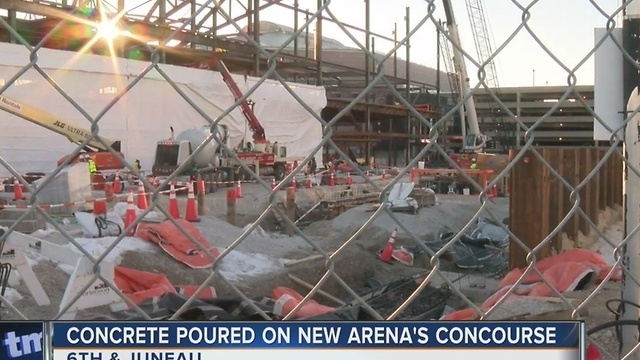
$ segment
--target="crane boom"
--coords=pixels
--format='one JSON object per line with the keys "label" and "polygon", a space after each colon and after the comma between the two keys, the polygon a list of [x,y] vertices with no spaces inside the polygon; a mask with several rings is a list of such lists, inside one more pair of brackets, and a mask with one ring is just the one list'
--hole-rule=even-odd
{"label": "crane boom", "polygon": [[[0,109],[66,137],[71,142],[79,145],[87,138],[91,137],[91,131],[76,126],[47,112],[32,106],[10,98],[0,95]],[[101,137],[96,137],[85,146],[86,150],[93,152],[100,151],[108,151],[109,147],[104,146],[98,139],[99,138],[117,152],[121,151],[121,145],[120,141],[111,140]]]}
{"label": "crane boom", "polygon": [[[253,134],[253,139],[255,143],[266,143],[267,141],[264,128],[263,127],[253,111],[249,102],[246,99],[240,103],[241,111],[247,122]],[[223,80],[230,90],[234,97],[235,101],[238,101],[243,96],[242,92],[234,80],[231,74],[223,61],[216,56],[214,56],[209,60],[208,64],[212,65],[221,73]]]}
{"label": "crane boom", "polygon": [[[464,104],[467,121],[469,125],[469,132],[465,141],[464,148],[471,150],[478,150],[482,148],[486,142],[486,138],[481,134],[479,126],[475,104],[471,91],[470,81],[463,55],[461,51],[461,42],[457,24],[453,12],[452,5],[450,0],[443,0],[443,6],[444,10],[451,42],[453,43],[453,59],[456,70],[459,76],[460,86],[460,95],[462,99],[468,96]],[[480,144],[477,143],[480,139]]]}

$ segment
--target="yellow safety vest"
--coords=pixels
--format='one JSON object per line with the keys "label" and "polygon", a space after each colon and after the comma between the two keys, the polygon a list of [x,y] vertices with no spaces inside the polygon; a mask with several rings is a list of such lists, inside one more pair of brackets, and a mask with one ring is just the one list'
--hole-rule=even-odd
{"label": "yellow safety vest", "polygon": [[96,173],[97,171],[96,165],[94,161],[91,159],[90,158],[88,162],[89,166],[89,169],[90,173]]}
{"label": "yellow safety vest", "polygon": [[477,164],[475,163],[473,163],[470,168],[472,169],[476,169],[477,168]]}

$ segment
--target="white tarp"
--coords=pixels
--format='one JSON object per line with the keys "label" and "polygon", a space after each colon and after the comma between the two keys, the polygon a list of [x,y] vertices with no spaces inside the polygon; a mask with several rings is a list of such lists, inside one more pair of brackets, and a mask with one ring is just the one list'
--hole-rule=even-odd
{"label": "white tarp", "polygon": [[[151,168],[157,141],[168,138],[170,125],[174,127],[176,134],[185,129],[207,125],[208,121],[174,90],[158,71],[153,69],[141,80],[101,118],[99,124],[101,136],[122,142],[122,149],[128,161],[140,160],[144,171]],[[79,55],[73,52],[43,49],[38,52],[37,64],[91,116],[97,116],[113,100],[117,93],[133,81],[150,63],[92,55]],[[316,117],[326,105],[325,88],[298,84],[288,84],[294,91],[316,114],[310,114],[278,81],[266,80],[248,98],[255,102],[254,112],[264,127],[268,140],[287,146],[288,156],[307,156],[322,139],[322,127]],[[0,156],[19,172],[53,170],[58,159],[74,150],[75,146],[64,137],[7,113],[0,113]],[[234,103],[234,98],[218,72],[167,65],[160,67],[186,96],[213,120]],[[30,69],[2,94],[46,111],[82,128],[91,129],[88,120],[34,69]],[[0,43],[0,85],[4,85],[29,62],[29,52],[24,46],[4,43]],[[240,110],[236,108],[221,123],[229,125],[231,133],[230,146],[234,147],[243,139],[250,142],[252,135]],[[258,79],[234,75],[235,81],[244,94],[257,83]],[[0,165],[0,176],[8,175],[8,171]],[[318,152],[318,164],[321,156]]]}

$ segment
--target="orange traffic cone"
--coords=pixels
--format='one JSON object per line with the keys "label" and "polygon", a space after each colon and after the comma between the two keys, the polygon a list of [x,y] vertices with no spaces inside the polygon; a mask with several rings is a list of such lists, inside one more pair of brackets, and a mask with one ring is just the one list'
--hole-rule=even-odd
{"label": "orange traffic cone", "polygon": [[242,198],[243,196],[241,182],[239,181],[237,182],[236,193],[236,198]]}
{"label": "orange traffic cone", "polygon": [[[274,314],[283,317],[289,314],[295,307],[299,305],[303,297],[298,293],[291,289],[282,287],[279,287],[273,290],[273,294],[282,294],[277,299],[274,305]],[[333,312],[337,309],[320,304],[313,300],[311,300],[302,305],[294,317],[294,319],[302,319],[329,313]]]}
{"label": "orange traffic cone", "polygon": [[93,214],[95,215],[107,214],[107,205],[105,199],[97,199],[94,201]]}
{"label": "orange traffic cone", "polygon": [[137,202],[137,207],[141,209],[142,210],[146,210],[148,207],[147,198],[145,192],[144,185],[141,180],[139,183],[138,189]]}
{"label": "orange traffic cone", "polygon": [[205,195],[206,195],[206,185],[204,180],[200,180],[199,182],[198,180],[198,194]]}
{"label": "orange traffic cone", "polygon": [[598,360],[601,358],[601,354],[600,350],[591,343],[589,343],[586,348],[585,359],[586,360]]}
{"label": "orange traffic cone", "polygon": [[25,195],[24,197],[22,186],[18,179],[15,179],[13,189],[14,187],[14,201],[17,200],[25,200]]}
{"label": "orange traffic cone", "polygon": [[335,186],[335,177],[333,172],[330,173],[329,186]]}
{"label": "orange traffic cone", "polygon": [[105,194],[105,198],[107,202],[112,202],[114,199],[113,184],[110,182],[106,182],[104,185]]}
{"label": "orange traffic cone", "polygon": [[271,186],[271,190],[275,190],[275,189],[277,185],[275,179],[275,177],[272,181]]}
{"label": "orange traffic cone", "polygon": [[175,219],[179,219],[180,217],[180,212],[175,190],[175,184],[173,181],[170,185],[169,204],[169,212],[171,217]]}
{"label": "orange traffic cone", "polygon": [[379,255],[379,259],[385,262],[389,263],[393,263],[393,251],[395,247],[395,238],[397,231],[397,227],[392,233],[387,243],[384,248]]}
{"label": "orange traffic cone", "polygon": [[119,173],[118,172],[115,174],[115,178],[113,183],[114,193],[119,194],[123,191],[122,184],[121,182]]}
{"label": "orange traffic cone", "polygon": [[[125,228],[127,228],[135,221],[136,217],[136,213],[134,205],[133,196],[133,192],[131,191],[130,190],[127,199],[127,209],[125,215],[125,220],[124,224]],[[136,231],[136,226],[134,226],[128,231],[126,235],[129,236],[134,236]]]}
{"label": "orange traffic cone", "polygon": [[350,175],[350,173],[347,174],[346,185],[352,185],[353,183],[352,179]]}
{"label": "orange traffic cone", "polygon": [[194,191],[194,184],[189,182],[188,187],[189,185],[188,193],[186,209],[185,216],[185,220],[192,222],[199,222],[200,220],[198,216],[197,202],[195,198]]}
{"label": "orange traffic cone", "polygon": [[311,188],[313,188],[313,185],[311,175],[308,175],[306,185],[306,187],[310,189]]}
{"label": "orange traffic cone", "polygon": [[297,182],[295,178],[295,176],[292,180],[291,187],[294,190],[292,191],[296,191],[297,189]]}

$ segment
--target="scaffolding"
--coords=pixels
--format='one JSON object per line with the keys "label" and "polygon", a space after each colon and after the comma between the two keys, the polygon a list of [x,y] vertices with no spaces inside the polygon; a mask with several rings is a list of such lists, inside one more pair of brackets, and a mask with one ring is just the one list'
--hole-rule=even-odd
{"label": "scaffolding", "polygon": [[[299,31],[301,26],[323,6],[323,0],[317,0],[315,9],[302,9],[297,0],[224,0],[214,3],[203,0],[72,0],[56,0],[44,2],[13,0],[0,0],[0,11],[5,10],[7,23],[33,46],[45,39],[45,47],[79,52],[90,41],[95,32],[87,22],[96,24],[101,13],[112,17],[121,14],[118,24],[121,28],[134,30],[138,36],[114,40],[113,50],[98,42],[93,44],[89,50],[95,54],[112,55],[140,60],[149,61],[154,50],[158,52],[160,63],[186,66],[209,59],[214,51],[225,50],[218,55],[228,66],[230,73],[262,77],[269,69],[268,58],[256,50],[249,39],[267,51],[275,50],[280,44],[272,45],[265,43],[263,26],[271,27],[275,24],[261,21],[261,12],[269,8],[285,9],[290,14],[284,22],[293,26],[282,25],[290,35]],[[326,87],[328,99],[350,100],[366,86],[376,70],[376,64],[361,52],[345,51],[358,60],[341,61],[344,56],[334,49],[324,48],[323,23],[333,21],[328,15],[322,14],[293,41],[293,46],[282,51],[277,58],[278,73],[288,81]],[[367,98],[354,110],[347,116],[365,127],[346,135],[343,139],[357,138],[358,141],[344,141],[346,147],[354,146],[365,147],[367,156],[384,142],[384,151],[405,151],[404,162],[409,160],[425,130],[404,111],[390,116],[389,110],[379,105],[397,105],[387,95],[389,90],[380,85],[378,95]],[[436,71],[410,62],[409,46],[403,46],[407,57],[399,61],[394,53],[394,69],[385,75],[397,88],[407,92],[407,99],[411,102],[410,89],[435,89],[437,85],[429,83],[433,77],[428,71]],[[376,40],[397,43],[398,34],[390,31],[390,36],[374,32],[367,26],[363,28],[348,24],[342,24],[350,30],[364,35],[368,49],[374,53]],[[79,33],[88,34],[88,38],[70,42],[64,31],[65,26],[87,26]],[[0,41],[18,43],[15,34],[0,27]],[[246,23],[243,34],[234,30],[232,25],[242,21]],[[381,128],[394,135],[382,138],[370,134],[379,133]],[[370,0],[366,0],[364,15],[369,25]],[[343,106],[333,110],[341,110],[345,105],[338,101],[330,102],[331,106]],[[405,20],[407,34],[411,28],[408,15]],[[51,37],[43,37],[53,29],[57,29]],[[429,111],[425,116],[432,118],[433,114]],[[228,28],[236,32],[230,34]]]}

